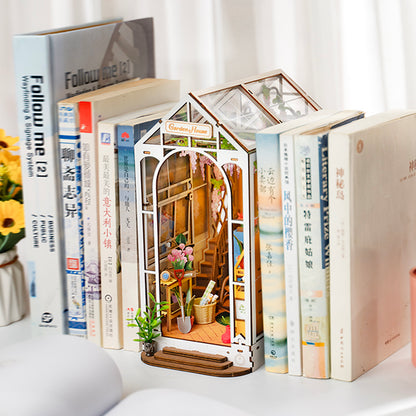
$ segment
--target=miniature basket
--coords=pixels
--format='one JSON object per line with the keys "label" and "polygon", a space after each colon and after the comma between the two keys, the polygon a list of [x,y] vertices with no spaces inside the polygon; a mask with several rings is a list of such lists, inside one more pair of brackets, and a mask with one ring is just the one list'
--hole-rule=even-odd
{"label": "miniature basket", "polygon": [[194,309],[195,323],[198,324],[207,324],[212,323],[215,319],[215,314],[217,302],[215,302],[211,304],[203,305],[199,305],[200,301],[201,301],[201,297],[195,299],[194,304]]}

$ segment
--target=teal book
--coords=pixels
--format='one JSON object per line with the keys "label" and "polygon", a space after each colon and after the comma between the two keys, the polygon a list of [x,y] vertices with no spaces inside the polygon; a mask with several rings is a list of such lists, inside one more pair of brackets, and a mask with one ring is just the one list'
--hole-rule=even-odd
{"label": "teal book", "polygon": [[284,373],[288,372],[288,334],[287,327],[284,248],[282,197],[282,174],[280,148],[280,135],[287,130],[300,126],[321,115],[322,111],[318,111],[297,119],[288,121],[281,124],[264,129],[256,135],[256,144],[258,179],[258,196],[260,239],[261,269],[263,304],[264,337],[265,341],[265,362],[266,370],[271,372]]}

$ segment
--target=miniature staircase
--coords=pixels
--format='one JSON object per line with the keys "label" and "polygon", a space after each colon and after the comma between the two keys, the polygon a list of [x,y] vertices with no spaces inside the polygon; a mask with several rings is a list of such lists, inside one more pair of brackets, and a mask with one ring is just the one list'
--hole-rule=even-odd
{"label": "miniature staircase", "polygon": [[244,375],[251,372],[251,368],[237,367],[224,356],[215,354],[207,354],[196,351],[191,351],[183,350],[172,347],[166,347],[161,351],[156,352],[154,356],[147,357],[143,351],[140,355],[143,362],[149,365],[189,372],[220,377],[232,377]]}
{"label": "miniature staircase", "polygon": [[215,238],[208,239],[208,247],[204,250],[203,255],[203,260],[199,264],[199,272],[196,279],[196,286],[194,286],[193,291],[196,297],[201,297],[205,290],[210,280],[218,281],[215,275],[215,263],[217,251],[217,243]]}

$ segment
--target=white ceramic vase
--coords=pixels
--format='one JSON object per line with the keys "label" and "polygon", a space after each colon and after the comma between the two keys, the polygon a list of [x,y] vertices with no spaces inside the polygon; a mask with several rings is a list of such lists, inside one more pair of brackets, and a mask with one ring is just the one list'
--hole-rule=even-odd
{"label": "white ceramic vase", "polygon": [[14,247],[10,250],[0,254],[0,326],[5,326],[11,323],[22,319],[26,311],[27,301],[24,271],[22,265],[18,259],[17,252],[17,248]]}

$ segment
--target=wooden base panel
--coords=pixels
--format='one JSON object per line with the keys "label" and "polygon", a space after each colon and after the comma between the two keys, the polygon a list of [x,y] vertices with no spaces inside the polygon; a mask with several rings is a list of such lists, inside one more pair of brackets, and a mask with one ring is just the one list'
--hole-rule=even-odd
{"label": "wooden base panel", "polygon": [[219,355],[201,353],[197,351],[192,351],[182,350],[175,348],[165,347],[162,351],[158,351],[155,355],[150,357],[146,356],[144,352],[141,353],[141,358],[143,362],[149,365],[182,371],[220,377],[235,377],[251,373],[251,368],[238,367],[234,366],[232,362],[228,361],[226,357]]}

